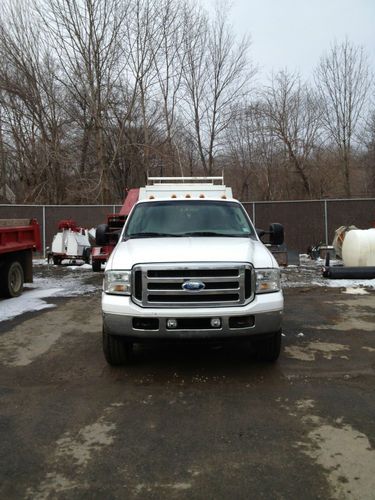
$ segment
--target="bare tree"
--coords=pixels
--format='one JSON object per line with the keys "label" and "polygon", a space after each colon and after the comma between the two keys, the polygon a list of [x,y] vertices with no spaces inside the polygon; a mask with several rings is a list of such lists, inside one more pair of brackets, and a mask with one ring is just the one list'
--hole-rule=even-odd
{"label": "bare tree", "polygon": [[189,109],[188,120],[188,125],[193,124],[194,138],[203,169],[206,175],[213,175],[215,154],[220,146],[220,139],[234,117],[234,109],[239,101],[245,99],[248,92],[248,84],[255,71],[249,65],[247,57],[249,45],[249,39],[245,38],[238,44],[228,24],[228,18],[223,5],[217,9],[214,20],[211,22],[206,18],[193,12],[186,21],[185,26],[186,31],[185,40],[185,61],[183,78],[186,91],[186,103]]}
{"label": "bare tree", "polygon": [[340,155],[344,184],[345,193],[348,198],[351,194],[350,172],[351,158],[353,147],[353,140],[364,117],[364,108],[370,85],[369,71],[366,57],[362,48],[354,45],[347,39],[343,42],[334,44],[329,53],[322,57],[315,73],[315,80],[320,99],[324,107],[324,124],[329,136],[337,145]]}
{"label": "bare tree", "polygon": [[321,123],[321,108],[314,92],[306,85],[302,84],[299,76],[283,70],[272,77],[271,85],[267,86],[263,92],[264,106],[263,111],[268,118],[271,132],[284,144],[289,160],[300,177],[307,195],[311,197],[311,189],[308,171],[308,160],[316,144]]}
{"label": "bare tree", "polygon": [[175,176],[175,166],[180,160],[176,144],[174,144],[174,137],[179,129],[176,127],[177,111],[177,107],[181,99],[181,86],[185,55],[183,51],[184,34],[184,21],[188,16],[191,9],[189,5],[178,0],[163,0],[157,4],[159,16],[157,30],[159,34],[159,40],[155,43],[151,44],[151,48],[153,55],[153,62],[159,89],[161,102],[163,123],[164,127],[166,152],[170,155],[170,161],[172,173]]}
{"label": "bare tree", "polygon": [[0,77],[0,86],[4,111],[8,132],[12,138],[9,144],[17,158],[16,165],[23,170],[20,174],[23,178],[27,187],[25,195],[27,200],[45,199],[52,202],[60,202],[64,197],[64,183],[62,179],[62,131],[65,122],[65,118],[58,103],[61,98],[59,87],[53,76],[55,63],[49,48],[40,36],[40,26],[28,4],[22,1],[3,4],[3,17],[0,26],[0,52],[3,65]]}
{"label": "bare tree", "polygon": [[250,200],[259,198],[269,200],[278,199],[282,196],[284,185],[279,179],[284,176],[279,174],[280,166],[280,154],[283,148],[278,138],[273,134],[270,119],[264,111],[264,103],[260,100],[240,107],[235,119],[228,129],[226,139],[229,157],[227,162],[233,165],[235,173],[232,183],[241,199]]}
{"label": "bare tree", "polygon": [[96,196],[104,203],[110,202],[109,164],[105,149],[104,133],[105,127],[104,121],[106,108],[111,99],[112,91],[119,74],[119,62],[122,56],[121,31],[122,24],[125,20],[128,6],[127,1],[119,0],[44,0],[37,10],[44,21],[50,43],[54,45],[60,61],[61,81],[71,93],[71,97],[77,100],[87,113],[85,133],[92,129],[95,147],[96,171],[93,181],[93,188],[96,192]]}

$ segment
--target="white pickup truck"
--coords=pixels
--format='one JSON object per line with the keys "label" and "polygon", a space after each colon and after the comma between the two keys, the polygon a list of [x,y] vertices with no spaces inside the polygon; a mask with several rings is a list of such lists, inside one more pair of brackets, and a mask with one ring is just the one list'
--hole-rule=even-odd
{"label": "white pickup truck", "polygon": [[[151,340],[198,339],[221,341],[228,339],[252,339],[260,360],[275,362],[280,355],[283,296],[280,285],[280,271],[276,260],[261,240],[242,204],[232,198],[231,189],[221,185],[215,185],[215,178],[205,178],[208,182],[198,184],[191,182],[176,183],[176,179],[161,178],[152,184],[140,190],[140,198],[133,208],[120,235],[119,240],[106,265],[102,298],[103,326],[103,350],[107,362],[112,365],[124,364],[130,359],[133,343],[144,342]],[[270,227],[270,241],[274,246],[283,243],[283,227],[273,223]]]}

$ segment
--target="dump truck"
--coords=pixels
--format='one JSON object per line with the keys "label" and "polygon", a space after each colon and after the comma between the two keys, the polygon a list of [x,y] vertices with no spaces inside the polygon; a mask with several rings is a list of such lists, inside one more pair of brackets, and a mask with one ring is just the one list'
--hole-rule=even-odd
{"label": "dump truck", "polygon": [[3,297],[17,297],[22,293],[24,282],[29,283],[33,281],[33,273],[32,260],[33,252],[41,250],[40,228],[38,222],[34,219],[0,219],[0,295]]}

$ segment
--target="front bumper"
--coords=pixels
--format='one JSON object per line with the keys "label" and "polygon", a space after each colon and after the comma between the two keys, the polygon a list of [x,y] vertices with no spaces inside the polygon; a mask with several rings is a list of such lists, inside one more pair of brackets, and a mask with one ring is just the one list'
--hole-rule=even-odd
{"label": "front bumper", "polygon": [[[245,338],[279,331],[281,327],[283,304],[283,296],[281,292],[256,296],[255,300],[246,306],[238,307],[192,309],[194,308],[168,309],[161,308],[155,309],[148,309],[139,307],[132,302],[129,297],[114,296],[103,294],[102,302],[103,314],[103,325],[106,332],[110,334],[126,337],[135,341],[145,339],[208,339]],[[169,318],[177,318],[178,323],[184,324],[193,319],[198,327],[180,328],[171,329],[166,326]],[[147,320],[156,319],[150,328],[144,329],[135,324],[134,318],[139,318]],[[198,326],[207,324],[207,320],[213,318],[220,318],[222,325],[218,328]],[[241,316],[249,319],[247,326],[233,326]]]}

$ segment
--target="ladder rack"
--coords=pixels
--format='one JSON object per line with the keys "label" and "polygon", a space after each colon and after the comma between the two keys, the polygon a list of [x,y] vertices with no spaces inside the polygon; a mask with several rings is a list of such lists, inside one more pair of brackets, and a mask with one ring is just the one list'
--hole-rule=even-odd
{"label": "ladder rack", "polygon": [[188,177],[182,176],[184,177],[148,177],[147,182],[148,180],[148,185],[164,184],[175,184],[194,183],[196,182],[215,185],[224,185],[224,176]]}

